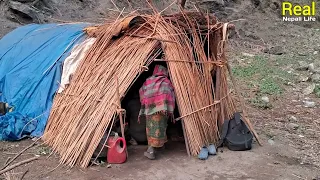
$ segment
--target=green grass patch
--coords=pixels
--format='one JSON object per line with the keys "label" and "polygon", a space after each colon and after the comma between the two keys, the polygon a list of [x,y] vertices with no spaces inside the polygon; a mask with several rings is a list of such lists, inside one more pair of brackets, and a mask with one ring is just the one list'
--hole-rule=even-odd
{"label": "green grass patch", "polygon": [[283,91],[283,89],[277,81],[277,80],[274,79],[269,77],[270,78],[265,79],[264,78],[260,84],[260,93],[264,94],[268,94],[273,95],[273,94],[278,95],[282,93]]}
{"label": "green grass patch", "polygon": [[237,66],[233,68],[233,72],[236,77],[247,84],[249,88],[250,87],[259,87],[259,95],[265,95],[263,94],[274,95],[280,95],[284,90],[283,85],[285,84],[293,78],[293,76],[279,67],[273,62],[268,61],[268,59],[263,56],[256,56],[251,59],[251,63],[244,66]]}

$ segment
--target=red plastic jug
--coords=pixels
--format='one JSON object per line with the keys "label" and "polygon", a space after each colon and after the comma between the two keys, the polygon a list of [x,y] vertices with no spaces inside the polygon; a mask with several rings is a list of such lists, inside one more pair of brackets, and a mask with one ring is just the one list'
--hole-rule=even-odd
{"label": "red plastic jug", "polygon": [[[110,148],[108,149],[107,158],[108,163],[113,164],[121,164],[125,162],[127,158],[126,149],[126,142],[124,138],[120,137],[118,138],[109,138],[108,141],[108,145]],[[123,147],[120,146],[120,144],[122,141]]]}

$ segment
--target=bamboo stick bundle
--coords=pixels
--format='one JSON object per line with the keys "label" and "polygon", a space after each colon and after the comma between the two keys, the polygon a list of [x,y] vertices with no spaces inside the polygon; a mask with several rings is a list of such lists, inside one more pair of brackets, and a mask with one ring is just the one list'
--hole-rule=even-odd
{"label": "bamboo stick bundle", "polygon": [[147,62],[149,57],[160,48],[158,41],[140,39],[124,36],[113,42],[110,42],[111,38],[110,35],[114,29],[109,28],[101,30],[106,32],[100,35],[88,54],[79,67],[72,82],[63,95],[56,97],[55,102],[44,137],[45,142],[61,155],[61,162],[71,166],[77,164],[83,167],[87,166],[96,147],[111,122],[112,117],[119,107],[117,107],[115,76],[119,81],[119,91],[122,96],[141,70],[141,66]]}
{"label": "bamboo stick bundle", "polygon": [[[217,24],[217,26],[216,30],[209,34],[208,36],[210,40],[208,49],[210,49],[210,57],[211,61],[219,63],[221,65],[216,66],[211,74],[216,79],[215,86],[215,98],[214,96],[215,101],[219,100],[222,102],[217,105],[217,112],[218,110],[217,117],[217,123],[220,128],[226,119],[231,119],[236,111],[235,105],[232,97],[227,95],[229,91],[227,73],[226,75],[227,69],[226,64],[228,63],[226,58],[225,55],[224,48],[221,48],[221,44],[223,41],[223,24]],[[222,97],[226,97],[223,100]]]}
{"label": "bamboo stick bundle", "polygon": [[[211,67],[207,67],[204,63],[197,65],[196,61],[201,62],[206,62],[210,61],[206,54],[202,45],[203,43],[199,36],[200,29],[196,29],[196,21],[190,20],[187,14],[181,13],[184,18],[184,22],[181,22],[181,16],[179,16],[180,20],[175,23],[179,25],[183,24],[183,26],[175,29],[174,26],[166,25],[161,30],[161,23],[158,24],[158,33],[162,38],[166,38],[171,41],[180,42],[177,44],[163,43],[165,48],[163,49],[167,59],[181,59],[181,61],[192,62],[192,61],[196,63],[186,63],[177,65],[177,64],[169,61],[169,67],[173,83],[176,88],[176,92],[180,113],[183,115],[206,106],[212,103],[214,92],[213,88],[214,86],[210,72]],[[234,105],[232,100],[228,93],[227,80],[225,72],[226,69],[221,69],[221,79],[218,85],[219,97],[215,96],[214,98],[216,102],[220,101],[219,106],[212,106],[204,111],[200,111],[184,118],[187,137],[190,147],[191,154],[196,155],[202,146],[215,142],[219,139],[218,132],[218,121],[223,122],[227,118],[231,118],[235,111]],[[208,30],[209,31],[213,30],[214,34],[208,37],[219,37],[218,39],[210,38],[210,40],[216,43],[211,47],[212,53],[217,56],[219,46],[218,45],[222,38],[215,35],[220,33],[218,23],[215,31],[209,23],[216,20],[209,21]],[[185,27],[189,27],[187,29],[189,35],[183,34],[169,37],[165,34],[170,34],[170,32],[176,32],[173,34],[179,34],[178,31],[186,31]],[[222,115],[218,116],[219,111]],[[190,38],[192,42],[190,44]],[[192,17],[196,19],[193,15]]]}
{"label": "bamboo stick bundle", "polygon": [[[80,64],[69,87],[62,94],[56,95],[52,111],[43,138],[61,157],[60,162],[70,166],[79,165],[83,167],[87,166],[97,146],[107,129],[112,127],[117,111],[120,109],[117,88],[122,99],[136,79],[149,64],[162,52],[168,65],[171,80],[175,88],[176,97],[180,114],[183,118],[187,147],[192,155],[197,155],[201,147],[208,144],[217,142],[219,138],[219,127],[226,118],[230,118],[235,112],[233,100],[229,93],[227,81],[227,69],[220,64],[226,63],[226,59],[221,57],[221,52],[219,48],[219,43],[222,39],[221,32],[222,23],[218,23],[214,17],[205,16],[200,13],[182,13],[170,16],[150,15],[143,15],[132,27],[130,21],[137,18],[131,17],[117,20],[112,24],[107,24],[93,28],[93,34],[98,38]],[[216,76],[217,81],[213,82],[212,75]],[[204,48],[205,44],[209,46]]]}
{"label": "bamboo stick bundle", "polygon": [[[168,62],[172,81],[174,86],[180,112],[183,115],[203,107],[209,104],[213,101],[212,95],[208,90],[213,87],[211,79],[211,84],[205,84],[202,72],[199,71],[195,62],[195,59],[199,61],[205,61],[207,58],[202,47],[199,47],[201,43],[193,24],[184,23],[191,27],[193,34],[192,38],[193,44],[190,43],[190,37],[187,36],[182,28],[176,27],[172,24],[165,21],[158,22],[156,30],[159,38],[179,43],[174,43],[162,42],[163,49],[166,59],[180,59],[187,62],[193,62],[195,63],[187,63],[177,64],[173,62]],[[218,137],[218,130],[216,124],[216,116],[208,111],[200,111],[184,118],[186,132],[190,147],[191,154],[196,155],[202,146],[216,142]],[[194,54],[194,47],[199,53]],[[195,47],[195,43],[199,45]],[[199,69],[206,69],[203,67]],[[171,37],[170,34],[174,34]],[[213,92],[212,88],[210,91]],[[213,112],[213,107],[211,112]]]}
{"label": "bamboo stick bundle", "polygon": [[[179,89],[179,91],[176,90],[176,94],[180,112],[183,115],[201,108],[211,103],[205,97],[211,96],[205,93],[205,88],[203,82],[200,78],[201,76],[200,72],[197,71],[195,63],[185,64],[178,64],[169,62],[169,67],[173,83],[176,89]],[[217,132],[217,128],[214,124],[215,121],[213,116],[208,115],[205,111],[200,111],[192,115],[184,118],[184,120],[187,136],[189,140],[190,150],[192,155],[197,155],[201,147],[210,143],[214,143],[217,139]],[[183,42],[177,45],[173,44],[167,44],[164,50],[167,59],[173,59],[194,60],[193,51],[191,46],[188,41],[188,37],[182,37]],[[197,60],[201,61],[200,58]]]}

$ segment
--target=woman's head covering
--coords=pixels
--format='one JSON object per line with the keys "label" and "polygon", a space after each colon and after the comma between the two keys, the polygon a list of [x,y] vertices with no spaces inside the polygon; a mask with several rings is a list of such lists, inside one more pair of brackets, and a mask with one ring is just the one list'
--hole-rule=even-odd
{"label": "woman's head covering", "polygon": [[171,82],[168,78],[168,69],[161,65],[156,65],[153,72],[153,75],[147,79],[139,91],[141,106],[139,116],[146,116],[161,112],[169,115],[173,115],[173,114],[175,103],[174,89]]}
{"label": "woman's head covering", "polygon": [[163,67],[165,66],[160,65],[156,65],[153,72],[153,76],[163,76],[168,77],[168,72],[167,68]]}

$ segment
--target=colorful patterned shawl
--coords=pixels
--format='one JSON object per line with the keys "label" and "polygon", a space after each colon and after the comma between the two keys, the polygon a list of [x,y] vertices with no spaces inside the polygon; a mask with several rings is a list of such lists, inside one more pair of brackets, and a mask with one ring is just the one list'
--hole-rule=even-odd
{"label": "colorful patterned shawl", "polygon": [[164,113],[172,117],[175,106],[175,102],[174,89],[172,85],[172,84],[168,78],[168,73],[167,69],[163,66],[159,65],[156,65],[152,76],[148,78],[140,89],[139,91],[140,97],[141,107],[139,115],[139,118],[145,116],[153,115],[154,114],[160,112]]}

